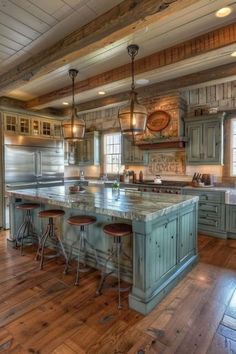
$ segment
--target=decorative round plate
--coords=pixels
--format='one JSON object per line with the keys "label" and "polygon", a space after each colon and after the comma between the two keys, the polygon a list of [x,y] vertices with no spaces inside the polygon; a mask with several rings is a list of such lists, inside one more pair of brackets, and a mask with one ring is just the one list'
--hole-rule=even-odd
{"label": "decorative round plate", "polygon": [[160,131],[167,127],[170,121],[171,116],[170,115],[170,114],[166,112],[161,110],[158,110],[150,114],[149,118],[148,116],[147,125],[148,129],[152,131]]}

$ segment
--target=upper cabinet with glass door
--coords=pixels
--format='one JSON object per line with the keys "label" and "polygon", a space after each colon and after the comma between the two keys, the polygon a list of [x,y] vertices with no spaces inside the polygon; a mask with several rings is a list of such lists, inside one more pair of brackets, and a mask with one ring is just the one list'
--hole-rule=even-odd
{"label": "upper cabinet with glass door", "polygon": [[62,129],[60,121],[56,119],[45,118],[41,117],[13,113],[4,112],[4,131],[23,135],[27,135],[40,136],[52,138],[62,138]]}

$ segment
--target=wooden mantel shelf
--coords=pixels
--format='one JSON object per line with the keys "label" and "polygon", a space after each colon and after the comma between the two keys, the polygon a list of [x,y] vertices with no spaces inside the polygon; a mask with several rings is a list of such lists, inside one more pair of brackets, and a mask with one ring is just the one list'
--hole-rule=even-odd
{"label": "wooden mantel shelf", "polygon": [[188,139],[187,137],[174,137],[172,138],[155,139],[149,140],[141,140],[136,142],[135,145],[137,145],[140,149],[145,150],[159,149],[166,148],[183,148],[185,147],[185,143],[189,140]]}

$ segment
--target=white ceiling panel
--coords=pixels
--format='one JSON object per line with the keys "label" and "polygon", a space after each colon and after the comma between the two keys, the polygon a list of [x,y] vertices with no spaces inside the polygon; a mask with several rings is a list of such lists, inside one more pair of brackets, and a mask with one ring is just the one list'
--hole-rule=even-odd
{"label": "white ceiling panel", "polygon": [[94,11],[95,11],[97,15],[100,15],[106,12],[112,8],[113,7],[119,4],[121,2],[118,0],[112,0],[114,1],[108,0],[101,1],[95,0],[88,0],[86,3],[88,7],[89,7]]}
{"label": "white ceiling panel", "polygon": [[35,6],[39,7],[45,11],[47,13],[51,15],[52,15],[65,4],[64,3],[62,0],[30,0]]}
{"label": "white ceiling panel", "polygon": [[8,15],[20,22],[39,32],[40,33],[42,33],[50,28],[48,24],[44,22],[40,19],[38,17],[34,16],[29,12],[27,10],[20,7],[16,5],[9,1],[1,0],[0,1],[0,11],[4,14]]}
{"label": "white ceiling panel", "polygon": [[15,51],[19,51],[23,46],[1,35],[1,32],[0,35],[0,43],[1,45],[11,49]]}
{"label": "white ceiling panel", "polygon": [[33,4],[30,0],[10,0],[11,2],[20,7],[23,9],[25,9],[32,15],[40,19],[44,22],[48,24],[50,26],[54,25],[57,21],[56,20],[53,16],[50,15],[41,8],[39,6],[41,2],[42,1],[38,1],[38,5],[37,6]]}
{"label": "white ceiling panel", "polygon": [[66,4],[63,5],[63,6],[58,9],[58,10],[53,13],[53,15],[58,21],[62,20],[66,17],[70,15],[74,11],[71,7]]}
{"label": "white ceiling panel", "polygon": [[23,46],[25,46],[31,42],[31,39],[19,33],[4,25],[0,24],[0,34],[6,38],[11,40]]}
{"label": "white ceiling panel", "polygon": [[9,28],[23,35],[32,40],[37,38],[40,34],[39,32],[33,29],[25,24],[10,16],[5,13],[1,12],[1,9],[0,12],[0,24],[4,25]]}

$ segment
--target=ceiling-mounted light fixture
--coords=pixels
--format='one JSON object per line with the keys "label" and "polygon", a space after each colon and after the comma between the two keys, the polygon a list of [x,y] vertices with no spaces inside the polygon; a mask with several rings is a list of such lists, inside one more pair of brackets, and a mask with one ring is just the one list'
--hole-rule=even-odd
{"label": "ceiling-mounted light fixture", "polygon": [[221,8],[216,12],[216,16],[220,18],[228,16],[232,11],[233,10],[229,7],[223,7],[225,8]]}
{"label": "ceiling-mounted light fixture", "polygon": [[78,70],[74,69],[70,69],[69,71],[69,75],[72,80],[72,100],[71,115],[71,119],[67,120],[63,122],[63,129],[64,139],[70,141],[75,141],[80,140],[84,138],[85,128],[85,123],[83,119],[77,117],[75,104],[74,99],[74,94],[75,88],[74,90],[75,83],[75,79],[78,73]]}
{"label": "ceiling-mounted light fixture", "polygon": [[132,80],[130,96],[130,101],[124,106],[119,109],[118,116],[122,133],[125,134],[134,136],[140,134],[144,132],[146,128],[147,116],[147,112],[146,108],[142,105],[138,103],[137,96],[137,92],[135,92],[134,75],[134,61],[135,57],[138,53],[139,47],[138,45],[132,44],[127,47],[128,53],[131,58],[131,72]]}

